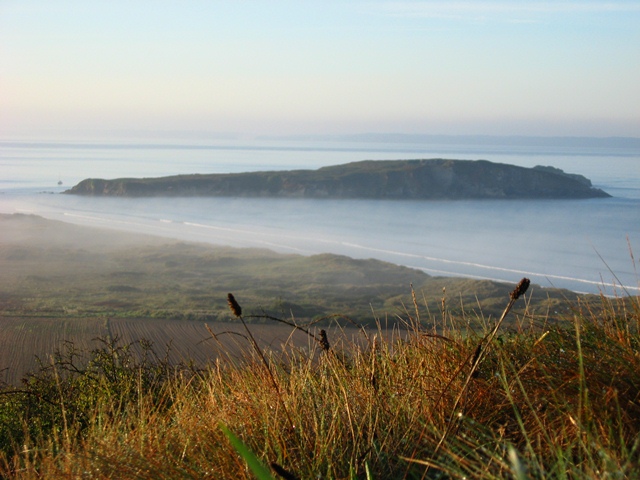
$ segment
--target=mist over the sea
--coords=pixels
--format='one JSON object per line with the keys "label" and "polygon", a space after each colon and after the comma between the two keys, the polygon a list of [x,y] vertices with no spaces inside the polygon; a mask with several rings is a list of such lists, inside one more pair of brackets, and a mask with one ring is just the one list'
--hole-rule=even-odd
{"label": "mist over the sea", "polygon": [[[179,239],[243,247],[263,247],[285,253],[312,254],[330,252],[358,258],[375,258],[422,269],[430,274],[486,278],[513,282],[525,275],[540,285],[567,288],[582,292],[622,293],[621,283],[630,293],[638,293],[638,279],[632,253],[640,248],[640,155],[632,150],[483,146],[444,144],[427,149],[414,144],[330,143],[314,141],[266,141],[256,144],[194,144],[122,143],[118,144],[82,143],[56,144],[1,142],[0,160],[3,176],[0,182],[0,213],[31,213],[67,222],[146,233]],[[81,197],[57,194],[85,178],[150,177],[188,173],[206,173],[313,168],[366,159],[436,158],[481,159],[524,166],[550,165],[589,177],[595,186],[608,192],[614,198],[581,200],[441,201],[324,200],[241,198],[149,198],[137,199]]]}

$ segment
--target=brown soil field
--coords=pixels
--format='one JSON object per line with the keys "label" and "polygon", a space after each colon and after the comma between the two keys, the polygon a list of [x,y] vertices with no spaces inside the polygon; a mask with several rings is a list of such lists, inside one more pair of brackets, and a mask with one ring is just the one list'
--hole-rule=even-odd
{"label": "brown soil field", "polygon": [[97,318],[45,318],[23,317],[0,317],[0,380],[10,384],[18,383],[24,374],[37,368],[39,364],[38,358],[46,364],[56,349],[63,347],[66,341],[72,341],[79,348],[89,348],[93,338],[107,335],[106,320]]}
{"label": "brown soil field", "polygon": [[[167,359],[173,364],[193,362],[199,368],[218,360],[240,362],[250,358],[253,352],[246,331],[240,322],[217,322],[209,324],[198,321],[132,318],[57,318],[35,317],[0,317],[0,381],[10,385],[18,385],[26,373],[39,369],[40,363],[49,364],[56,350],[62,351],[72,344],[74,348],[87,352],[102,345],[99,338],[119,338],[122,345],[134,344],[133,348],[141,353],[143,349],[135,342],[146,341],[151,342],[153,353],[162,359]],[[291,348],[306,351],[317,348],[314,341],[305,333],[283,324],[253,324],[248,327],[262,350],[278,353]],[[328,327],[328,339],[337,348],[341,348],[345,342],[366,342],[364,335],[354,327]]]}

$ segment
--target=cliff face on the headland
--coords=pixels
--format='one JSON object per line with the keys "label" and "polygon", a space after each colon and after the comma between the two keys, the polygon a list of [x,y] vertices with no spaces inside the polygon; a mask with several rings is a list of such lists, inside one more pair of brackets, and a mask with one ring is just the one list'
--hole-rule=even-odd
{"label": "cliff face on the headland", "polygon": [[255,197],[398,199],[516,199],[533,198],[548,199],[609,197],[606,192],[592,187],[590,181],[581,175],[569,174],[552,167],[527,168],[484,161],[471,161],[435,159],[429,160],[364,161],[310,170],[254,172],[234,174],[188,175],[154,178],[126,178],[110,180],[87,179],[63,193],[84,195],[141,197],[152,196],[232,196]]}

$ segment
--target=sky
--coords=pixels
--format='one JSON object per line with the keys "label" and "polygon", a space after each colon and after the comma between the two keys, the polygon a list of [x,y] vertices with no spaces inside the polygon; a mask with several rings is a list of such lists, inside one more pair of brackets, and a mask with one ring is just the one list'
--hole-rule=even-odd
{"label": "sky", "polygon": [[590,1],[429,1],[129,0],[0,0],[0,136],[113,135],[127,131],[143,135],[202,134],[214,136],[315,135],[386,133],[465,135],[625,136],[640,137],[640,0]]}

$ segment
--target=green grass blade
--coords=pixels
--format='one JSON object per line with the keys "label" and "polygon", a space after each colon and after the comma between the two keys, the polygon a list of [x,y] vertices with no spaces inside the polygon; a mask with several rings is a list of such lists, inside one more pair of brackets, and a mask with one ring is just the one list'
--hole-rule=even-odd
{"label": "green grass blade", "polygon": [[238,453],[247,463],[251,470],[259,480],[275,480],[268,469],[264,466],[251,450],[234,434],[224,425],[220,423],[220,428],[230,442]]}

